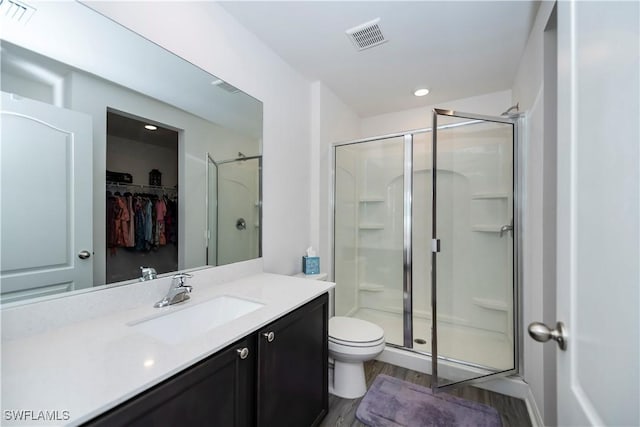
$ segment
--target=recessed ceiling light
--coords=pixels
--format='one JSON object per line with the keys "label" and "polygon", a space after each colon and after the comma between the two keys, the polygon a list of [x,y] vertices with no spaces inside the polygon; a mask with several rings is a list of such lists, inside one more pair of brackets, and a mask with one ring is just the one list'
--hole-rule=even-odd
{"label": "recessed ceiling light", "polygon": [[145,128],[145,129],[153,131],[157,130],[157,127],[153,125],[148,124],[144,126]]}
{"label": "recessed ceiling light", "polygon": [[429,93],[429,89],[424,88],[420,88],[420,89],[415,90],[414,95],[418,97],[424,96],[428,94]]}

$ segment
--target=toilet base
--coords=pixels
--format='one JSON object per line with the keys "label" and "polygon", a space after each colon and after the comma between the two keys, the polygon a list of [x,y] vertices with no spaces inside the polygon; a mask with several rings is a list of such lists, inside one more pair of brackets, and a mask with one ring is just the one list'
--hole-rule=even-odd
{"label": "toilet base", "polygon": [[342,398],[353,399],[362,397],[367,392],[363,362],[344,362],[334,359],[333,386],[330,392],[335,395]]}

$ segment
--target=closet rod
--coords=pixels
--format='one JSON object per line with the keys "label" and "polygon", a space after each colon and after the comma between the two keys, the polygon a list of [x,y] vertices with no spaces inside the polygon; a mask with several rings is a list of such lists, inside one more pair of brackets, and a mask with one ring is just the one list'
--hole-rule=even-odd
{"label": "closet rod", "polygon": [[133,188],[150,189],[154,190],[173,191],[179,190],[175,187],[159,186],[127,183],[113,182],[107,181],[105,185],[109,187],[128,188]]}

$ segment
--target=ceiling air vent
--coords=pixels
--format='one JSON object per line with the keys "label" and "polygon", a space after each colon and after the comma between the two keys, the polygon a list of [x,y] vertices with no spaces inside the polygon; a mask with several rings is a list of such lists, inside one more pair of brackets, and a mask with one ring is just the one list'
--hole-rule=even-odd
{"label": "ceiling air vent", "polygon": [[219,79],[215,81],[211,84],[230,93],[236,93],[240,91],[239,89],[232,85],[220,79]]}
{"label": "ceiling air vent", "polygon": [[4,22],[10,21],[11,22],[16,22],[24,24],[29,20],[35,11],[35,8],[26,4],[26,3],[14,0],[0,0],[0,19]]}
{"label": "ceiling air vent", "polygon": [[383,34],[379,25],[380,18],[378,18],[350,29],[345,32],[358,50],[364,50],[387,42]]}

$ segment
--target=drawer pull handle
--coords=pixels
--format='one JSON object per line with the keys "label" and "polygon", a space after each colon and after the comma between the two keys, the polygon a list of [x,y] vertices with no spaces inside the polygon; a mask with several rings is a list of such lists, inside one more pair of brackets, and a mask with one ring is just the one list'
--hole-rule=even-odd
{"label": "drawer pull handle", "polygon": [[263,333],[263,337],[269,342],[271,342],[274,340],[275,336],[274,332],[270,331],[272,332]]}
{"label": "drawer pull handle", "polygon": [[245,347],[246,348],[237,349],[237,352],[240,358],[240,359],[244,360],[245,359],[249,356],[249,349]]}

